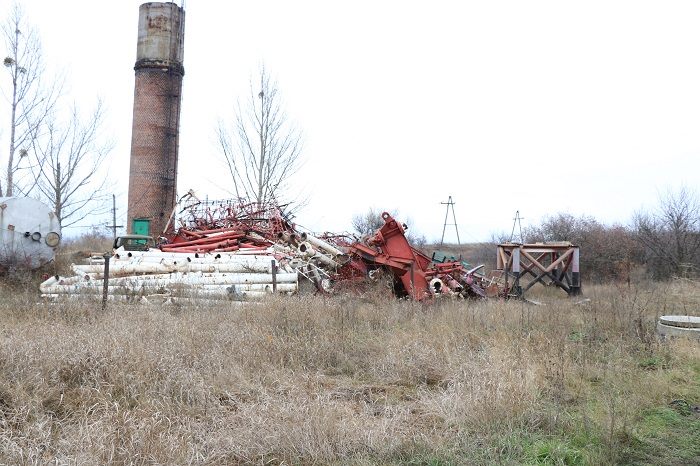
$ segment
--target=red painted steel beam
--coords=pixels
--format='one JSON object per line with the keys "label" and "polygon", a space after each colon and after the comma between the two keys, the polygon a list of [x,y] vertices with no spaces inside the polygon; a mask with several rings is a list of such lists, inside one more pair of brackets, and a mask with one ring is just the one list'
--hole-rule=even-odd
{"label": "red painted steel beam", "polygon": [[402,274],[395,274],[402,284],[406,293],[414,299],[419,301],[429,297],[429,286],[425,272],[431,260],[412,248],[405,237],[405,231],[402,225],[398,222],[388,213],[384,212],[382,216],[385,223],[370,242],[381,248],[387,259],[404,265]]}

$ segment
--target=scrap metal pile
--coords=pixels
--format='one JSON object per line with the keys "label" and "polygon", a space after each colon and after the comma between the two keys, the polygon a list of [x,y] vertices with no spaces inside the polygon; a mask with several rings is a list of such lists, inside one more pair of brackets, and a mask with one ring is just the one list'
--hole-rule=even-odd
{"label": "scrap metal pile", "polygon": [[[108,293],[111,298],[135,301],[154,300],[222,299],[236,301],[255,299],[271,293],[293,294],[299,291],[300,281],[309,283],[311,289],[321,293],[328,293],[349,284],[370,282],[381,275],[380,271],[388,271],[396,296],[422,300],[437,296],[482,297],[500,295],[502,291],[479,272],[480,267],[470,269],[460,261],[436,262],[411,246],[405,236],[405,227],[387,213],[382,214],[383,226],[373,235],[362,239],[349,235],[314,235],[296,226],[280,207],[239,201],[207,202],[191,202],[182,211],[177,230],[160,245],[148,244],[146,237],[126,237],[118,241],[109,262]],[[72,265],[73,277],[51,277],[39,286],[43,296],[52,298],[98,295],[103,291],[105,266],[94,264]]]}
{"label": "scrap metal pile", "polygon": [[347,247],[352,259],[346,267],[351,267],[362,275],[372,276],[372,272],[380,268],[387,268],[393,276],[395,294],[400,297],[406,296],[418,301],[437,296],[476,297],[480,298],[502,294],[496,283],[492,283],[486,276],[479,272],[483,266],[468,269],[462,261],[436,262],[409,244],[405,234],[406,226],[396,221],[389,213],[383,212],[382,217],[384,224],[374,235],[361,242],[356,242]]}

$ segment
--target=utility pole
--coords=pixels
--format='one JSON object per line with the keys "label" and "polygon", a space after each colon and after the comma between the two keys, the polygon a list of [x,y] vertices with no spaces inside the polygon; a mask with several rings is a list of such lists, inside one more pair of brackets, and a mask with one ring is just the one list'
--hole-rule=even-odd
{"label": "utility pole", "polygon": [[454,203],[450,195],[447,202],[441,202],[442,205],[446,205],[446,214],[444,223],[442,236],[440,246],[442,246],[444,241],[445,233],[447,225],[448,226],[448,217],[450,209],[452,209],[453,217],[453,223],[449,225],[453,225],[455,228],[457,239],[457,244],[461,246],[456,218],[454,207]]}
{"label": "utility pole", "polygon": [[124,226],[118,225],[116,223],[116,198],[114,194],[113,195],[113,206],[112,210],[113,216],[113,222],[110,228],[113,230],[113,240],[116,240],[117,234],[116,236],[116,232],[117,228],[121,228]]}

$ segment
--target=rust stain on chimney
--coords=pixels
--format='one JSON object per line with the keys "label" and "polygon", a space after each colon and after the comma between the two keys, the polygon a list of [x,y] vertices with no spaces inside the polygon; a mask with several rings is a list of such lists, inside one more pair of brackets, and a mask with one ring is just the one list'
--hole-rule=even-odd
{"label": "rust stain on chimney", "polygon": [[[148,235],[161,236],[176,203],[179,132],[182,81],[184,74],[183,60],[185,11],[174,3],[151,2],[142,4],[139,9],[137,56],[135,67],[135,84],[128,203],[128,232],[144,233],[143,227],[147,225]],[[134,218],[139,225],[135,231]]]}

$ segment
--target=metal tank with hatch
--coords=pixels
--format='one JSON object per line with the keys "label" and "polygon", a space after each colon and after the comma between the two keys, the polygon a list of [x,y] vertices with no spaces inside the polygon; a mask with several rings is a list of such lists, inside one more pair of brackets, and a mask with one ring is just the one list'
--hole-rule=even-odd
{"label": "metal tank with hatch", "polygon": [[61,231],[59,222],[55,214],[49,207],[37,200],[25,197],[0,197],[0,269],[15,269],[20,268],[35,269],[53,260],[55,256],[55,251],[61,240]]}

